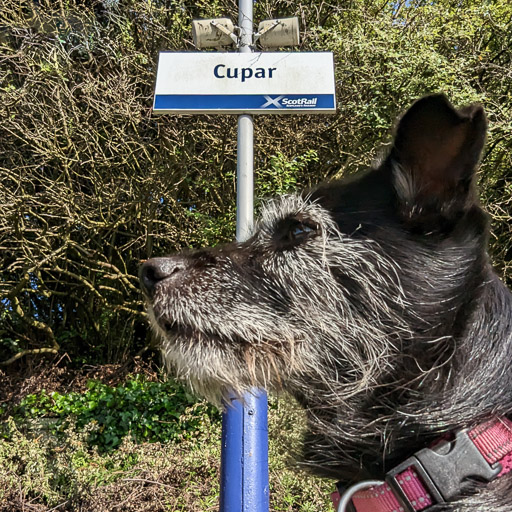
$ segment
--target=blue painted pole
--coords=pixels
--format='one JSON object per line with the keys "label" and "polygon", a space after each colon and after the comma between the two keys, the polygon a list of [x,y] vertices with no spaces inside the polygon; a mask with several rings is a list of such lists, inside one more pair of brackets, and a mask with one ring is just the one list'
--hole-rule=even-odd
{"label": "blue painted pole", "polygon": [[[220,501],[220,512],[268,512],[269,506],[267,396],[263,390],[254,390],[243,397],[243,406],[237,399],[231,399],[223,416],[222,433]],[[237,164],[237,241],[245,241],[251,233],[253,222],[253,120],[251,115],[241,115],[238,119]],[[252,52],[253,34],[253,0],[239,0],[240,52]]]}
{"label": "blue painted pole", "polygon": [[243,464],[243,512],[268,512],[269,508],[268,450],[268,441],[267,394],[261,390],[254,390],[254,394],[246,395],[245,398],[243,438],[244,453]]}
{"label": "blue painted pole", "polygon": [[238,510],[242,512],[243,466],[243,432],[244,414],[242,405],[235,399],[231,399],[227,411],[223,414],[222,423],[221,468],[220,497],[220,512],[226,512]]}
{"label": "blue painted pole", "polygon": [[253,394],[247,394],[244,398],[245,408],[237,399],[232,399],[228,409],[223,416],[221,477],[220,500],[220,512],[269,512],[268,447],[267,397],[265,392],[258,390],[253,390]]}

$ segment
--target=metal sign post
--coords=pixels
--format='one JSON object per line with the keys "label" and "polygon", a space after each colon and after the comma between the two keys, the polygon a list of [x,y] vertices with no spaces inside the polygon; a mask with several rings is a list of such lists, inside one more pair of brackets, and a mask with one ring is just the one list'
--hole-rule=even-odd
{"label": "metal sign post", "polygon": [[[253,223],[254,190],[253,175],[253,114],[332,113],[336,112],[333,54],[328,52],[252,52],[256,39],[263,48],[279,47],[298,44],[298,20],[294,18],[261,21],[257,34],[253,34],[253,0],[239,0],[238,38],[234,33],[234,24],[227,18],[193,21],[193,37],[197,48],[225,46],[237,43],[239,52],[161,52],[159,58],[153,112],[157,114],[227,114],[238,114],[237,159],[237,208],[236,237],[239,242],[247,240],[251,234]],[[232,398],[223,417],[221,476],[220,512],[269,512],[267,397],[265,391],[254,389],[239,400]]]}
{"label": "metal sign post", "polygon": [[[220,512],[267,512],[269,508],[268,451],[267,403],[267,394],[263,391],[255,389],[254,394],[248,394],[243,397],[244,405],[234,400],[223,415],[223,424],[221,462],[221,481]],[[254,194],[253,164],[254,160],[254,128],[252,115],[243,114],[238,117],[237,150],[237,198],[236,237],[238,241],[242,242],[248,239],[253,226]],[[239,50],[242,54],[252,52],[253,36],[253,0],[239,0],[239,25],[240,29]]]}
{"label": "metal sign post", "polygon": [[[238,241],[245,241],[249,236],[252,229],[253,221],[253,201],[254,185],[253,181],[254,141],[253,134],[254,130],[253,119],[250,115],[243,114],[238,117],[237,152],[237,206],[236,229],[236,237]],[[239,24],[240,30],[239,53],[251,53],[253,41],[253,0],[239,0]]]}

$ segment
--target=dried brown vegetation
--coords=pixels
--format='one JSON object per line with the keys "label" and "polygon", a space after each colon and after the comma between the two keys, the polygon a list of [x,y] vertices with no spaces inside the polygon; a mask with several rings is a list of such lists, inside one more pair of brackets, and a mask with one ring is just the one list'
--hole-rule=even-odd
{"label": "dried brown vegetation", "polygon": [[[149,341],[136,274],[140,260],[190,246],[215,243],[233,237],[236,122],[229,116],[152,117],[151,104],[158,50],[191,50],[190,19],[234,12],[234,1],[184,3],[179,1],[43,2],[5,0],[0,8],[0,69],[1,73],[0,104],[0,239],[2,315],[0,359],[9,363],[31,350],[33,354],[68,352],[74,357],[114,363],[146,347]],[[506,1],[468,2],[464,9],[454,2],[353,2],[331,5],[311,0],[294,5],[274,0],[256,4],[255,19],[279,15],[299,15],[303,32],[301,50],[334,50],[336,60],[339,109],[337,116],[259,117],[256,124],[257,195],[266,195],[317,182],[326,177],[360,168],[375,158],[375,147],[397,113],[415,98],[430,91],[444,90],[456,104],[482,100],[489,115],[491,131],[481,173],[484,198],[494,218],[494,255],[505,277],[511,279],[511,102],[511,8]]]}

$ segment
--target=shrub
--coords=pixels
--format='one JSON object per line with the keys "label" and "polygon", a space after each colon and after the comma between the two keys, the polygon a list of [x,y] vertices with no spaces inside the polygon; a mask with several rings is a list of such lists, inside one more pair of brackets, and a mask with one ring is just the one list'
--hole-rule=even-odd
{"label": "shrub", "polygon": [[137,376],[116,387],[111,387],[96,381],[89,381],[86,393],[71,392],[66,394],[55,392],[49,394],[45,391],[25,397],[17,408],[17,417],[24,420],[33,419],[47,419],[46,423],[53,433],[63,432],[73,421],[79,430],[89,427],[88,442],[90,446],[95,446],[102,451],[107,451],[117,448],[126,435],[136,442],[161,442],[182,440],[195,434],[202,424],[201,415],[206,414],[215,421],[219,419],[219,414],[213,407],[199,401],[173,381],[151,382],[143,377]]}

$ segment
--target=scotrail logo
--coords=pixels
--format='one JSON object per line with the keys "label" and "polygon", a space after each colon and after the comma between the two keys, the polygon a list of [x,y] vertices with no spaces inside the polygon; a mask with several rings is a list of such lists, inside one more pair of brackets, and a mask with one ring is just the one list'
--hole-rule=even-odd
{"label": "scotrail logo", "polygon": [[264,95],[264,99],[267,101],[260,108],[276,108],[280,109],[287,108],[315,108],[317,104],[318,97],[310,96],[312,97],[297,97],[293,98],[287,97],[283,95],[272,98],[271,96]]}

